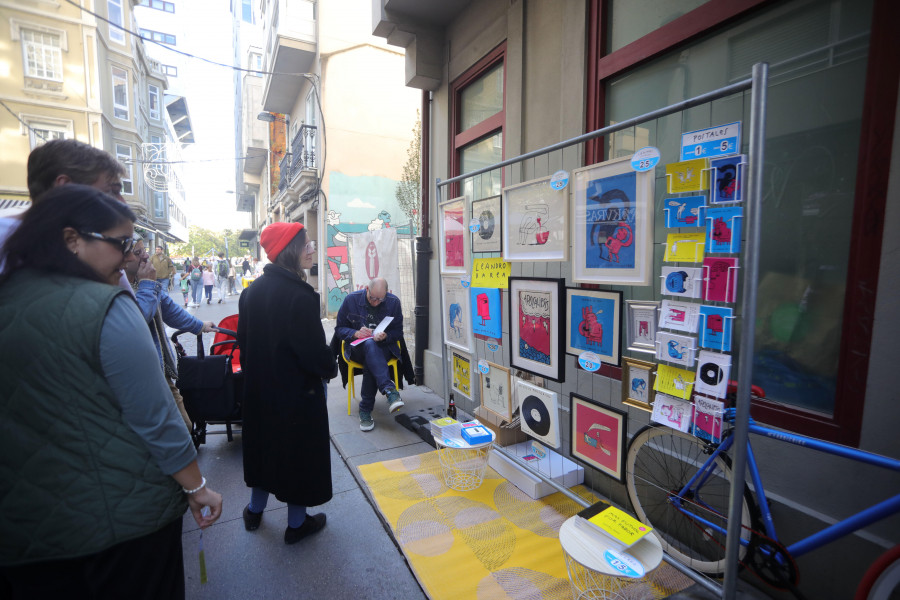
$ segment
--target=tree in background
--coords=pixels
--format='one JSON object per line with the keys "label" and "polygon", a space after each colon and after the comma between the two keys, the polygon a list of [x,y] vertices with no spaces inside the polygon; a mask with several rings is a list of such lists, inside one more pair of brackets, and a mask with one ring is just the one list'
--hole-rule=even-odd
{"label": "tree in background", "polygon": [[169,244],[169,252],[170,256],[188,257],[192,256],[203,257],[215,256],[220,252],[226,252],[225,239],[228,240],[228,257],[240,256],[246,253],[246,249],[239,248],[239,232],[226,229],[222,232],[217,232],[195,226],[190,226],[188,241],[182,244],[175,243]]}
{"label": "tree in background", "polygon": [[396,198],[399,206],[411,223],[413,235],[419,230],[418,223],[419,210],[421,199],[421,120],[417,110],[417,119],[413,130],[413,136],[407,151],[407,159],[402,168],[402,175],[396,189]]}

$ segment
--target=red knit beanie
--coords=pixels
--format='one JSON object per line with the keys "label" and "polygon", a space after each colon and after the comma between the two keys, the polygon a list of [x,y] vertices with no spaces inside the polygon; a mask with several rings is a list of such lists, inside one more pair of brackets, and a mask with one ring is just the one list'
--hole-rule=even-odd
{"label": "red knit beanie", "polygon": [[276,222],[267,226],[260,235],[260,243],[265,251],[269,260],[274,263],[279,254],[304,227],[301,223]]}

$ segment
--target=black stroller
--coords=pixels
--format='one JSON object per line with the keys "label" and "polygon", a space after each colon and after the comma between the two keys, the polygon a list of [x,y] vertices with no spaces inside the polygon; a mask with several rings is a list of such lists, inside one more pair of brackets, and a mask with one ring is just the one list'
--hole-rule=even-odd
{"label": "black stroller", "polygon": [[[226,434],[228,441],[233,441],[234,427],[241,424],[241,404],[243,380],[236,337],[237,314],[221,320],[208,356],[205,355],[201,333],[197,335],[197,357],[189,357],[176,338],[189,331],[179,330],[171,335],[178,357],[178,377],[176,384],[184,400],[184,405],[192,424],[191,436],[196,448],[206,441],[207,434]],[[225,431],[207,431],[207,425],[225,425]]]}

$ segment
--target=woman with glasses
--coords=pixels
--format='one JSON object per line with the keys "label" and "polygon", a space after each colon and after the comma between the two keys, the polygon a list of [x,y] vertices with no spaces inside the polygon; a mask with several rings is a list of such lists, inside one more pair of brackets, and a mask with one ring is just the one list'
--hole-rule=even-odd
{"label": "woman with glasses", "polygon": [[221,514],[222,496],[208,488],[196,462],[196,452],[162,376],[151,337],[131,295],[117,285],[126,254],[132,253],[134,214],[125,205],[89,186],[68,185],[52,189],[26,212],[21,223],[2,250],[8,269],[0,281],[0,347],[6,349],[0,367],[0,491],[3,501],[3,517],[0,521],[0,589],[13,598],[78,597],[184,598],[184,579],[181,538],[183,512],[189,507],[200,528],[210,526]]}
{"label": "woman with glasses", "polygon": [[251,491],[250,502],[243,512],[245,528],[250,531],[259,528],[270,493],[288,505],[288,524],[284,536],[284,543],[292,544],[322,529],[326,521],[326,514],[307,514],[307,508],[325,503],[332,498],[329,430],[324,381],[337,375],[335,359],[327,344],[320,318],[320,297],[306,281],[306,272],[315,261],[315,244],[309,241],[302,224],[278,222],[265,227],[259,239],[271,263],[266,265],[262,275],[240,295],[237,336],[244,376],[243,437],[244,478]]}

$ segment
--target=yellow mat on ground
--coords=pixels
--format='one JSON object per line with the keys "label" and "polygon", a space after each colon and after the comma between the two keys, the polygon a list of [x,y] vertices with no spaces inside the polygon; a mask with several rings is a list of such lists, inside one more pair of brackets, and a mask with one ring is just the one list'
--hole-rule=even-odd
{"label": "yellow mat on ground", "polygon": [[[431,599],[491,599],[566,600],[572,598],[563,552],[558,539],[558,531],[563,522],[582,508],[560,492],[535,501],[488,466],[481,487],[467,492],[458,492],[445,486],[437,451],[415,456],[361,466],[359,470],[381,513],[389,524],[422,587]],[[648,578],[642,598],[663,598],[694,583],[664,563]],[[581,485],[571,490],[591,502],[597,499]]]}

